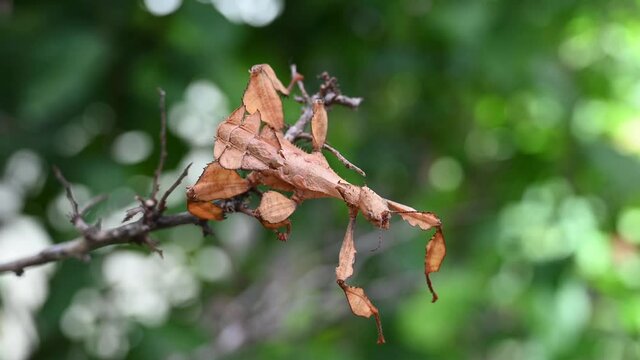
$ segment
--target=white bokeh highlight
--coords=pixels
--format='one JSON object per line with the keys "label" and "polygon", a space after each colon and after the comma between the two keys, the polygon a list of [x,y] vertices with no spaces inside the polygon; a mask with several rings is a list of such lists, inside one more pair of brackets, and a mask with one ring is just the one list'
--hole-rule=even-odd
{"label": "white bokeh highlight", "polygon": [[182,0],[144,0],[145,6],[150,13],[156,16],[165,16],[170,14],[176,11],[182,4]]}
{"label": "white bokeh highlight", "polygon": [[217,85],[209,81],[202,80],[198,80],[191,83],[187,88],[185,92],[184,100],[178,103],[172,107],[169,113],[169,130],[186,142],[193,146],[207,146],[211,147],[218,124],[222,120],[228,115],[229,111],[227,98]]}
{"label": "white bokeh highlight", "polygon": [[[38,344],[38,336],[33,315],[44,303],[48,295],[49,289],[48,280],[54,268],[53,263],[27,270],[21,277],[7,275],[0,277],[0,302],[2,306],[0,310],[0,358],[4,360],[20,360],[28,358],[32,350]],[[36,253],[51,244],[51,240],[41,224],[31,217],[18,216],[0,225],[0,262],[4,262]]]}
{"label": "white bokeh highlight", "polygon": [[153,143],[149,135],[141,131],[129,131],[118,136],[114,141],[112,145],[112,156],[115,161],[122,164],[136,164],[146,159],[152,153]]}
{"label": "white bokeh highlight", "polygon": [[284,5],[282,0],[211,0],[211,2],[216,9],[231,22],[239,24],[247,24],[251,26],[258,27],[266,26],[275,20],[282,12]]}

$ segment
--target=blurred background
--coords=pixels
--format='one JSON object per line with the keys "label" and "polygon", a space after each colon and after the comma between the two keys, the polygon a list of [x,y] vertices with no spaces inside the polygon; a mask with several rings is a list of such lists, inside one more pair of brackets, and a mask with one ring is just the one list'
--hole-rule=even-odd
{"label": "blurred background", "polygon": [[[158,155],[158,86],[166,90],[170,129],[168,167],[162,180],[165,189],[190,161],[195,163],[185,185],[193,183],[212,155],[213,134],[219,121],[239,104],[251,64],[270,63],[285,83],[289,82],[289,64],[296,63],[310,92],[320,84],[315,76],[326,70],[339,79],[344,94],[365,99],[358,111],[335,107],[330,113],[328,141],[367,173],[366,180],[343,167],[330,153],[327,157],[337,172],[353,183],[366,184],[382,195],[419,209],[434,211],[442,218],[449,252],[440,272],[432,276],[441,299],[433,305],[423,279],[423,255],[428,234],[397,220],[383,233],[361,220],[356,228],[357,268],[351,283],[363,286],[380,310],[388,344],[377,347],[374,321],[352,316],[341,291],[335,284],[334,270],[349,214],[343,203],[332,199],[305,202],[293,216],[293,234],[285,244],[250,218],[237,214],[213,225],[215,237],[203,238],[198,227],[183,226],[152,234],[164,250],[165,260],[143,248],[122,245],[97,251],[89,263],[71,260],[26,271],[25,276],[0,275],[0,359],[326,359],[640,359],[640,3],[636,1],[379,0],[375,1],[208,0],[22,1],[0,0],[0,260],[6,261],[78,236],[66,217],[69,210],[61,187],[51,175],[51,164],[59,165],[82,202],[101,193],[110,198],[89,215],[107,227],[117,226],[136,194],[148,194]],[[185,211],[184,194],[179,190],[170,198],[170,213]],[[300,105],[285,99],[285,115],[290,124],[299,116]]]}

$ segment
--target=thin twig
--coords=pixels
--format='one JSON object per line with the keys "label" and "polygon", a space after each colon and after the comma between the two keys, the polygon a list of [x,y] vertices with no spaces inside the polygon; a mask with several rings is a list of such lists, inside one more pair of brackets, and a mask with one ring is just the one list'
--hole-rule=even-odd
{"label": "thin twig", "polygon": [[335,104],[339,104],[348,107],[352,109],[357,109],[363,100],[362,98],[358,97],[349,97],[344,95],[338,94],[339,95],[332,94],[328,94],[324,99],[325,103]]}
{"label": "thin twig", "polygon": [[108,198],[108,195],[104,194],[103,194],[96,196],[89,200],[87,204],[82,207],[79,212],[80,216],[86,216],[86,215],[92,208],[96,206],[100,203],[104,201]]}
{"label": "thin twig", "polygon": [[303,132],[306,126],[312,118],[313,114],[313,110],[311,105],[304,105],[303,108],[303,112],[299,119],[288,129],[284,137],[288,141],[293,142],[296,137],[302,132]]}
{"label": "thin twig", "polygon": [[[284,136],[285,139],[291,142],[295,140],[300,133],[304,132],[306,126],[311,120],[313,116],[313,101],[316,99],[323,99],[326,109],[330,109],[332,105],[336,104],[346,106],[352,109],[356,109],[362,101],[362,98],[353,97],[349,97],[341,94],[336,77],[331,77],[328,73],[324,72],[319,76],[323,81],[318,92],[311,96],[306,92],[302,81],[297,81],[301,93],[304,100],[301,115],[298,119],[287,131]],[[295,65],[291,65],[292,74],[297,74]]]}
{"label": "thin twig", "polygon": [[296,81],[296,82],[304,100],[307,104],[311,104],[311,99],[304,86],[304,82],[302,80],[303,79],[297,71],[297,67],[296,64],[292,64],[290,68],[291,68],[291,73],[292,79],[294,79],[299,78],[300,80]]}
{"label": "thin twig", "polygon": [[185,168],[181,174],[176,180],[167,190],[163,195],[159,203],[158,207],[158,211],[163,212],[166,208],[166,203],[167,199],[169,196],[182,181],[188,174],[188,172],[193,163],[189,163]]}
{"label": "thin twig", "polygon": [[52,166],[54,174],[57,179],[61,184],[65,190],[66,196],[70,204],[72,209],[72,213],[70,215],[70,220],[71,222],[81,234],[83,234],[86,239],[90,239],[92,234],[91,230],[93,228],[86,223],[81,212],[79,210],[79,206],[71,188],[71,185],[64,176],[58,167]]}
{"label": "thin twig", "polygon": [[[323,148],[324,149],[330,152],[336,156],[340,162],[342,162],[345,167],[354,171],[361,175],[361,176],[366,177],[366,173],[361,169],[357,166],[352,163],[348,160],[336,149],[327,143],[324,143]],[[296,139],[300,139],[308,141],[312,141],[312,134],[302,132],[298,135]]]}
{"label": "thin twig", "polygon": [[161,119],[160,144],[161,145],[159,161],[158,165],[154,173],[153,184],[151,193],[149,198],[154,201],[156,201],[156,197],[159,190],[159,185],[160,177],[164,167],[164,164],[168,155],[167,151],[166,136],[166,130],[167,122],[165,100],[166,96],[166,92],[162,89],[158,88],[159,95],[160,97],[159,104]]}
{"label": "thin twig", "polygon": [[126,210],[125,216],[122,221],[123,223],[128,221],[138,214],[143,212],[144,211],[142,207],[141,206],[137,206],[137,207]]}
{"label": "thin twig", "polygon": [[65,190],[67,199],[71,205],[72,209],[72,216],[79,216],[79,207],[71,188],[71,185],[63,175],[59,168],[55,164],[52,168],[55,176],[61,184]]}

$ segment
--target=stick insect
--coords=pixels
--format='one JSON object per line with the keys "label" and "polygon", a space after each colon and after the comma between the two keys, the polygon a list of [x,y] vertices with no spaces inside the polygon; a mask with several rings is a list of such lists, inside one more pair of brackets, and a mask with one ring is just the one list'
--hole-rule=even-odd
{"label": "stick insect", "polygon": [[[259,220],[265,228],[275,230],[280,240],[287,240],[291,226],[289,217],[304,200],[329,197],[344,201],[350,210],[350,218],[340,251],[336,277],[337,284],[344,292],[352,312],[358,316],[375,319],[378,332],[378,343],[385,343],[378,311],[362,288],[348,285],[347,281],[352,275],[356,252],[354,241],[354,228],[357,214],[361,213],[369,222],[381,229],[389,229],[391,214],[397,214],[411,225],[424,230],[436,228],[426,247],[425,270],[426,281],[434,303],[438,297],[432,286],[430,273],[438,271],[446,253],[446,248],[439,218],[434,213],[418,211],[408,206],[383,198],[366,186],[360,186],[349,183],[334,172],[321,152],[326,140],[328,118],[323,100],[314,100],[311,124],[313,149],[310,153],[302,150],[286,139],[283,133],[284,119],[280,94],[289,95],[290,88],[284,86],[268,64],[254,65],[250,71],[250,78],[240,106],[231,113],[218,127],[214,147],[214,161],[207,165],[196,184],[187,188],[187,204],[189,212],[204,220],[224,220],[223,201],[253,191],[261,195],[259,207],[244,211]],[[267,186],[271,190],[264,192],[257,190],[258,185]],[[237,170],[250,171],[244,178]],[[277,232],[278,228],[287,228],[285,233]]]}

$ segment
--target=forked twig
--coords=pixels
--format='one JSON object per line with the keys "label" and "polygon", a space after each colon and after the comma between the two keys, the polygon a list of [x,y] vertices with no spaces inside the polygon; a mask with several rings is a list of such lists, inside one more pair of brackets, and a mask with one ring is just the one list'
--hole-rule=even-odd
{"label": "forked twig", "polygon": [[[324,106],[328,109],[335,104],[346,106],[355,110],[360,104],[363,98],[345,96],[341,94],[336,79],[328,75],[325,71],[320,77],[323,81],[318,92],[311,96],[306,91],[302,81],[297,81],[300,90],[302,94],[302,99],[304,100],[302,113],[298,120],[286,131],[284,138],[289,141],[292,142],[302,133],[307,125],[311,120],[313,116],[313,102],[318,99],[323,100]],[[292,73],[297,73],[295,65],[291,66]]]}
{"label": "forked twig", "polygon": [[189,163],[185,168],[178,178],[176,180],[167,190],[163,195],[160,201],[158,206],[158,210],[161,212],[165,210],[166,208],[166,202],[169,196],[176,188],[188,174],[188,172],[193,163]]}

